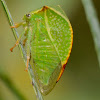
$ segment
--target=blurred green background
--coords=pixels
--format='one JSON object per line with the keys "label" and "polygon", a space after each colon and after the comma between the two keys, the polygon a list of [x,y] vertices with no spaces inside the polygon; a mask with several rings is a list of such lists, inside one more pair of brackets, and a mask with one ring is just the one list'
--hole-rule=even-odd
{"label": "blurred green background", "polygon": [[[60,80],[56,85],[54,89],[46,96],[45,95],[44,100],[100,100],[100,69],[98,63],[93,41],[91,33],[87,22],[81,0],[6,0],[6,2],[11,13],[15,23],[21,22],[23,15],[31,11],[41,7],[45,5],[53,6],[56,5],[60,5],[63,9],[67,15],[72,25],[74,33],[74,40],[72,52],[65,70]],[[12,54],[9,49],[15,44],[15,40],[9,25],[3,9],[0,2],[0,65],[1,69],[5,71],[19,91],[24,95],[27,100],[36,100],[36,96],[32,86],[30,78],[27,72],[24,71],[25,67],[25,65],[18,48],[17,46],[14,50]],[[18,100],[2,81],[0,79],[0,100]],[[100,1],[98,0],[93,0],[95,6],[98,13],[99,21],[100,19]],[[19,28],[19,34],[22,30],[22,28]]]}

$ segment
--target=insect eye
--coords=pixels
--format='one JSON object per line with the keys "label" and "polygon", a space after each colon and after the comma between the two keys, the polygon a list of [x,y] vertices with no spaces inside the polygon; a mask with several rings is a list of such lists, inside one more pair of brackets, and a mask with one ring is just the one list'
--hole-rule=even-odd
{"label": "insect eye", "polygon": [[25,14],[27,15],[25,16],[29,18],[31,15],[29,14]]}

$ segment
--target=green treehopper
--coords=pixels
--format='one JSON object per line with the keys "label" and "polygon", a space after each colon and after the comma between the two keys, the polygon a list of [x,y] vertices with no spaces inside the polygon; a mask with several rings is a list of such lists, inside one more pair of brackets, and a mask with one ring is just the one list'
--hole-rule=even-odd
{"label": "green treehopper", "polygon": [[24,43],[25,45],[27,41],[27,65],[26,72],[28,69],[28,64],[31,56],[33,60],[33,66],[34,64],[33,70],[35,75],[36,81],[42,94],[46,95],[47,94],[51,91],[60,78],[64,70],[69,57],[71,52],[73,41],[73,33],[71,25],[63,10],[62,10],[59,6],[55,7],[44,6],[38,10],[34,11],[31,12],[23,16],[23,22],[20,23],[15,25],[16,26],[11,26],[11,28],[16,28],[22,25],[24,28],[24,32],[22,33],[21,34],[17,40],[15,45],[10,49],[12,51],[15,46],[19,44],[19,42],[23,35],[27,36],[26,37],[24,41]]}

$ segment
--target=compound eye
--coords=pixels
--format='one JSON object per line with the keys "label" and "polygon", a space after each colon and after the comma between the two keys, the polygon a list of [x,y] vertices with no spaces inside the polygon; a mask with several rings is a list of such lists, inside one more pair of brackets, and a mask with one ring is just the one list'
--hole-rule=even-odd
{"label": "compound eye", "polygon": [[30,14],[26,14],[27,17],[29,18],[31,15]]}

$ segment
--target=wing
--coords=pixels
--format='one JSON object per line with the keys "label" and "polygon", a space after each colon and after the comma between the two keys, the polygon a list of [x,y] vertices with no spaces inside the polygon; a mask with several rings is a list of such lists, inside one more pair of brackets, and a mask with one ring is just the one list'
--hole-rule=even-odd
{"label": "wing", "polygon": [[33,31],[34,35],[34,38],[31,43],[31,51],[32,57],[34,61],[33,60],[34,66],[34,68],[33,68],[36,78],[38,84],[42,93],[45,95],[49,93],[55,85],[57,81],[58,81],[62,74],[64,70],[64,65],[66,64],[69,57],[70,51],[71,53],[72,43],[72,29],[70,24],[69,21],[65,15],[64,16],[62,9],[59,13],[59,11],[54,9],[50,7],[44,6],[43,8],[35,12],[31,12],[33,13],[33,19],[35,19],[35,21],[31,23],[34,23]]}

